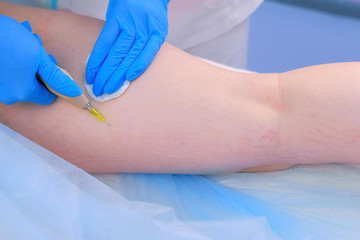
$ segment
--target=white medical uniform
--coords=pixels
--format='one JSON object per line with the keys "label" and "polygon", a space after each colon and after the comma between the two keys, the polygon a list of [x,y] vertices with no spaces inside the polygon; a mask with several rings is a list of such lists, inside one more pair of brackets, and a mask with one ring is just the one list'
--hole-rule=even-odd
{"label": "white medical uniform", "polygon": [[[169,6],[168,14],[169,22],[169,34],[166,40],[172,44],[188,52],[193,55],[238,68],[246,68],[248,37],[249,17],[264,0],[171,0]],[[54,8],[55,1],[57,9],[63,9],[89,16],[105,20],[106,11],[109,0],[12,0],[12,2],[27,2],[27,5],[31,5]]]}

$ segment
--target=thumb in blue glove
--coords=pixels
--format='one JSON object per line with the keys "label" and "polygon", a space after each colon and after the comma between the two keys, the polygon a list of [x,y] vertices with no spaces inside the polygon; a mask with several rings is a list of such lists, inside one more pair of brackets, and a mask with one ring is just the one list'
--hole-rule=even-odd
{"label": "thumb in blue glove", "polygon": [[55,100],[56,96],[45,88],[36,78],[36,72],[40,75],[48,85],[61,94],[72,97],[78,96],[82,94],[81,88],[71,79],[62,72],[53,61],[53,58],[48,55],[43,47],[39,36],[31,33],[31,27],[28,21],[20,24],[15,20],[0,14],[0,101],[6,104],[12,104],[18,102],[31,102],[45,105],[50,104]]}
{"label": "thumb in blue glove", "polygon": [[118,90],[126,80],[132,81],[141,75],[148,67],[152,61],[166,38],[168,31],[167,8],[169,0],[110,0],[107,12],[106,21],[104,27],[97,40],[88,62],[86,72],[86,80],[88,84],[93,84],[94,95],[99,96],[105,93],[111,94]]}

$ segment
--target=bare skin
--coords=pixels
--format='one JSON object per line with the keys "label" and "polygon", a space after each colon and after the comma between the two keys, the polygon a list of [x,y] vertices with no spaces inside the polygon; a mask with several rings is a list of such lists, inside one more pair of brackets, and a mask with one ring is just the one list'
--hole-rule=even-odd
{"label": "bare skin", "polygon": [[[88,172],[155,172],[178,173],[216,173],[235,172],[249,167],[334,162],[359,162],[360,146],[359,100],[360,86],[360,63],[349,63],[317,66],[279,74],[256,74],[236,73],[210,65],[168,44],[164,44],[151,66],[144,74],[132,83],[124,95],[117,99],[104,103],[91,102],[106,116],[111,128],[95,119],[85,111],[77,109],[60,99],[50,106],[40,106],[28,103],[20,103],[9,106],[0,104],[0,121],[6,125]],[[29,20],[34,31],[40,35],[48,52],[54,55],[61,67],[67,70],[82,87],[85,62],[104,22],[90,18],[69,13],[48,11],[0,2],[0,13],[21,21]]]}

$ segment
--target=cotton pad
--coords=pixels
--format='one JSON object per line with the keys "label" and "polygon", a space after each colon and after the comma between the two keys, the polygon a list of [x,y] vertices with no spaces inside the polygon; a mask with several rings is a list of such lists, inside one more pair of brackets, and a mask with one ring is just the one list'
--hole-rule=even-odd
{"label": "cotton pad", "polygon": [[125,81],[122,87],[118,90],[112,94],[108,94],[104,93],[103,95],[99,96],[98,97],[94,95],[93,90],[93,84],[87,84],[85,81],[85,88],[87,92],[91,98],[98,102],[103,102],[108,101],[121,96],[126,90],[129,87],[130,83],[129,81]]}
{"label": "cotton pad", "polygon": [[[87,72],[84,72],[84,76],[85,88],[87,92],[91,98],[98,102],[102,102],[109,101],[113,99],[121,96],[126,90],[129,86],[130,85],[130,81],[125,81],[122,87],[115,92],[111,94],[107,94],[105,93],[98,97],[94,95],[93,90],[93,84],[88,84],[85,79],[86,73]],[[89,60],[90,55],[89,55],[86,61],[86,65],[84,66],[87,66],[88,58]]]}

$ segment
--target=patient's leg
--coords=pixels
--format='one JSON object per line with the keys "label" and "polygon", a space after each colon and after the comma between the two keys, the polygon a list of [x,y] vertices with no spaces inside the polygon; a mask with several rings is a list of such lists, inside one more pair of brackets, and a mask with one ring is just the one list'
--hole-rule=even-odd
{"label": "patient's leg", "polygon": [[[148,70],[138,79],[134,81],[124,95],[117,99],[106,103],[93,103],[106,117],[112,128],[98,121],[85,111],[82,111],[59,99],[51,106],[39,106],[23,103],[10,106],[0,105],[1,121],[5,124],[69,161],[91,172],[169,172],[208,173],[236,171],[245,167],[267,164],[271,161],[276,161],[279,147],[277,109],[280,105],[277,93],[276,75],[252,75],[235,73],[217,68],[203,62],[169,45],[165,44]],[[53,54],[58,61],[58,65],[69,71],[75,80],[82,86],[86,59],[102,27],[103,22],[83,16],[24,7],[0,2],[0,14],[8,15],[20,21],[29,20],[33,27],[33,31],[40,35],[49,54]]]}

